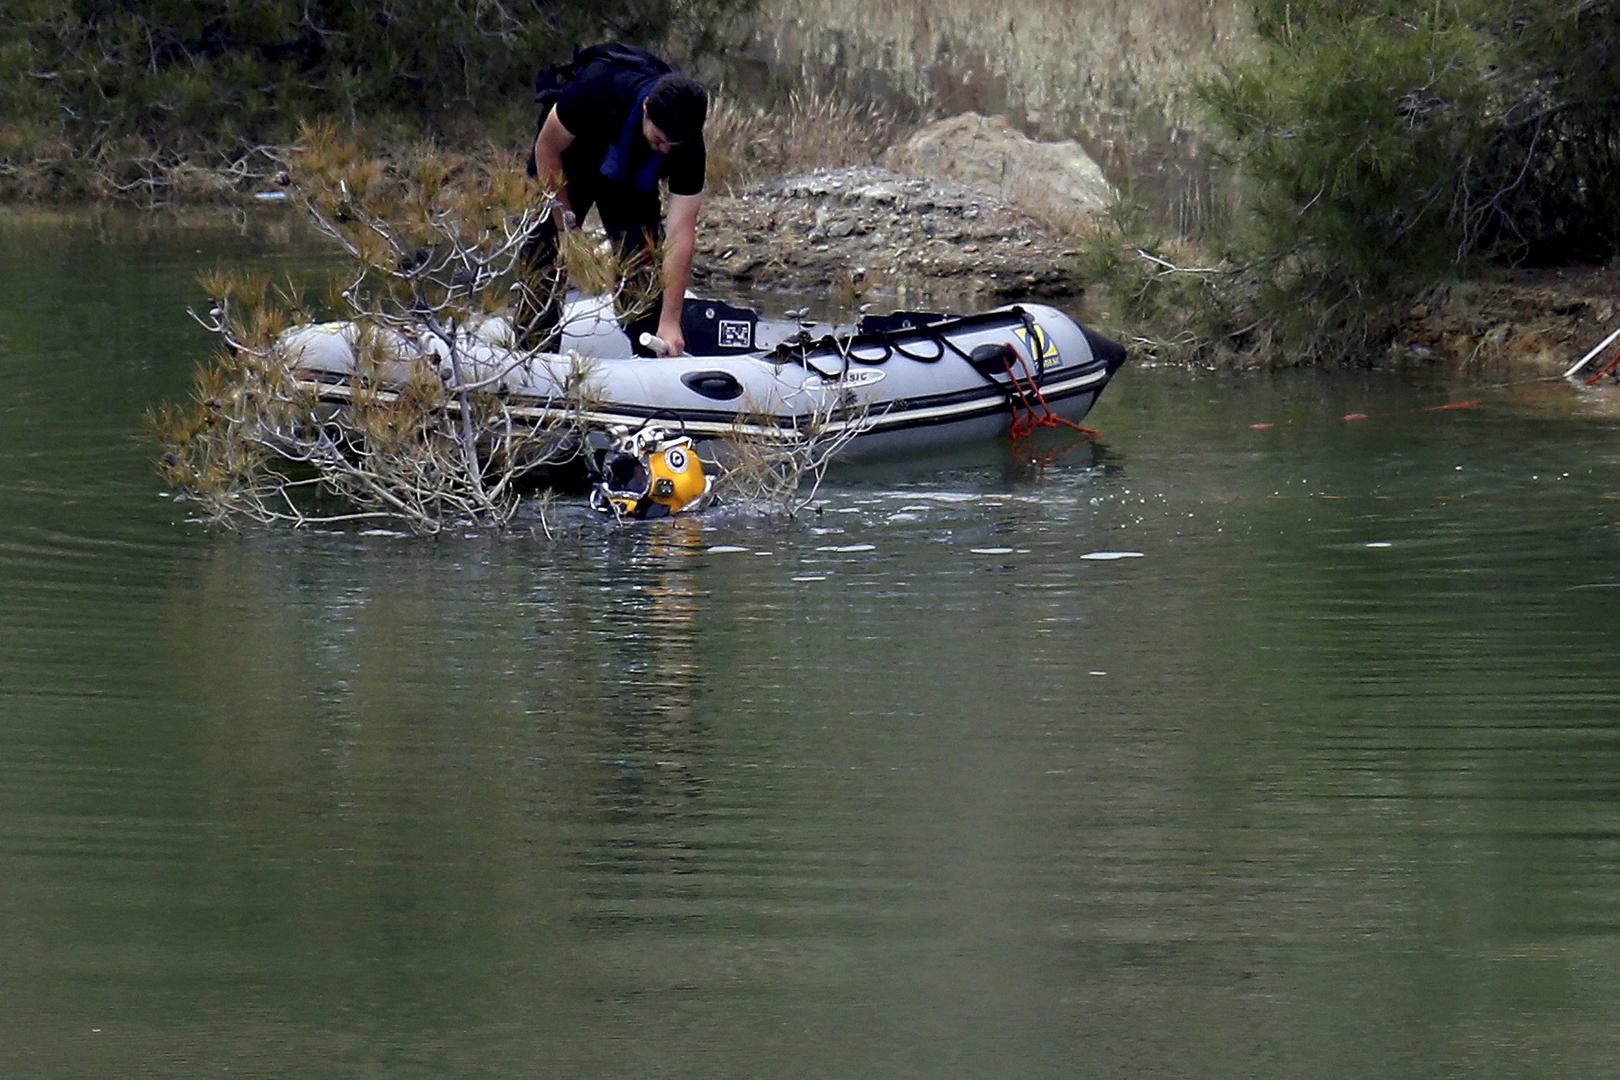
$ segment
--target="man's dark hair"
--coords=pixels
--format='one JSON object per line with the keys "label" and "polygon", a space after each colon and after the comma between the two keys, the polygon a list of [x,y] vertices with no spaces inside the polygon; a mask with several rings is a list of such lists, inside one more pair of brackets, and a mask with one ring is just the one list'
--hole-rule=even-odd
{"label": "man's dark hair", "polygon": [[685,143],[701,138],[708,105],[708,95],[702,86],[685,74],[674,72],[661,76],[654,84],[647,101],[647,116],[654,126],[673,142]]}

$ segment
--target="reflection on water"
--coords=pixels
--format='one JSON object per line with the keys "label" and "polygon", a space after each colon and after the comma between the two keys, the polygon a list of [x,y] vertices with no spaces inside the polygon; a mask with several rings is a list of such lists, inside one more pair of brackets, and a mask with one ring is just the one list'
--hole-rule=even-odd
{"label": "reflection on water", "polygon": [[[2,271],[34,331],[9,322],[4,356],[18,391],[0,403],[0,434],[14,468],[0,484],[0,937],[5,1075],[1008,1075],[1602,1075],[1617,1051],[1612,971],[1620,955],[1620,685],[1607,642],[1620,590],[1615,433],[1571,391],[1530,396],[1354,375],[1235,380],[1129,367],[1090,419],[1105,432],[1097,446],[1048,439],[1019,455],[998,444],[832,476],[819,511],[787,526],[730,511],[692,521],[580,528],[568,541],[200,530],[157,490],[139,413],[183,388],[202,336],[181,314],[191,272],[242,242],[232,235],[79,246],[75,235],[29,233],[27,250],[62,252]],[[1413,410],[1465,395],[1484,405],[1440,414]],[[297,268],[305,257],[270,248],[262,261]]]}

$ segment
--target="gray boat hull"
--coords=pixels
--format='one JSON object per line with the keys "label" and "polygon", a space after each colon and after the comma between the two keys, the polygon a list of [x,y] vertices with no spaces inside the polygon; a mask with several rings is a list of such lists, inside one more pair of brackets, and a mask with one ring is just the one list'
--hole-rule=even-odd
{"label": "gray boat hull", "polygon": [[[501,389],[514,416],[544,421],[571,407],[565,386],[587,386],[585,420],[593,429],[656,423],[701,441],[745,437],[797,441],[845,436],[839,459],[893,456],[1007,436],[1019,408],[1081,421],[1125,359],[1123,347],[1098,336],[1055,308],[1036,304],[1014,305],[970,316],[882,316],[843,328],[759,320],[744,310],[704,301],[688,300],[689,342],[704,341],[716,352],[670,358],[636,358],[603,301],[577,298],[567,307],[563,353],[526,352],[513,348],[504,321],[493,318],[456,337],[453,369],[450,343],[430,335],[383,334],[384,377],[406,377],[411,365],[431,364],[445,377]],[[351,323],[328,323],[294,329],[283,340],[298,377],[334,406],[345,401],[359,334]]]}

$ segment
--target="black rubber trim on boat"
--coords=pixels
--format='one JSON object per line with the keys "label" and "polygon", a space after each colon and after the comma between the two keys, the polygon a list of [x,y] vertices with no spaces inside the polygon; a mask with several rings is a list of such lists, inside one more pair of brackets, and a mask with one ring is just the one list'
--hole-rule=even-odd
{"label": "black rubber trim on boat", "polygon": [[1126,359],[1127,351],[1124,345],[1095,331],[1082,323],[1077,323],[1092,352],[1093,357],[1103,362],[1111,375],[1121,367]]}
{"label": "black rubber trim on boat", "polygon": [[708,399],[719,401],[730,401],[742,397],[744,390],[742,384],[732,374],[722,371],[693,371],[681,376],[681,382],[694,392]]}

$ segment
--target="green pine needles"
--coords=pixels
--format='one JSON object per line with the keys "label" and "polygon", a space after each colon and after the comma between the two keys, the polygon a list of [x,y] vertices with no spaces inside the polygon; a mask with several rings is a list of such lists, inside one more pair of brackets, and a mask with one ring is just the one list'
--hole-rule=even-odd
{"label": "green pine needles", "polygon": [[13,182],[25,194],[60,194],[76,185],[92,195],[129,191],[131,159],[154,173],[188,161],[241,161],[263,145],[285,145],[296,136],[298,120],[330,118],[378,137],[454,136],[470,129],[499,139],[521,135],[534,122],[529,90],[537,67],[566,58],[575,44],[611,38],[667,45],[671,55],[688,62],[730,45],[756,0],[401,0],[358,4],[343,0],[123,0],[14,0],[0,6],[0,174],[51,173],[37,193]]}
{"label": "green pine needles", "polygon": [[[1137,246],[1163,262],[1130,267],[1125,295],[1140,298],[1139,312],[1174,310],[1175,318],[1161,339],[1191,343],[1195,355],[1264,345],[1293,361],[1352,357],[1387,334],[1392,316],[1409,296],[1436,281],[1500,266],[1611,262],[1620,256],[1620,7],[1615,0],[1443,0],[1419,6],[1394,0],[1257,0],[1255,11],[1260,47],[1197,88],[1235,188],[1235,213],[1205,241],[1218,254],[1221,270],[1189,292],[1184,276],[1164,271],[1175,260],[1137,238]],[[1194,316],[1185,306],[1211,303],[1217,314]],[[1215,324],[1218,332],[1189,334],[1189,327]],[[1159,287],[1181,290],[1169,304]]]}

